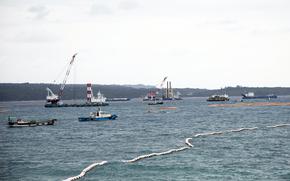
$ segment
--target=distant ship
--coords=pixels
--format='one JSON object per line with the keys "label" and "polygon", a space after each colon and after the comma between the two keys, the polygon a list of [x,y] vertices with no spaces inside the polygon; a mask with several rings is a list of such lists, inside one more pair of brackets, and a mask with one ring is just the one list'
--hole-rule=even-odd
{"label": "distant ship", "polygon": [[100,106],[105,106],[109,104],[106,101],[107,98],[102,94],[100,93],[102,92],[98,91],[97,96],[98,97],[94,97],[91,83],[88,83],[87,86],[87,104],[90,104]]}
{"label": "distant ship", "polygon": [[261,95],[257,96],[253,93],[255,92],[249,92],[245,94],[242,94],[242,99],[270,99],[277,98],[277,95],[272,94],[266,95]]}
{"label": "distant ship", "polygon": [[150,91],[143,99],[143,101],[153,101],[158,100],[160,99],[155,96],[157,95],[156,91]]}
{"label": "distant ship", "polygon": [[[159,85],[159,83],[156,87],[157,90],[155,91],[150,91],[143,99],[143,101],[156,101],[160,100],[164,101],[171,100],[182,100],[181,96],[180,98],[181,93],[177,91],[175,94],[171,86],[171,82],[169,81],[166,82],[167,78],[166,76]],[[162,96],[157,97],[158,93],[159,94],[158,90],[160,90],[162,92]],[[163,86],[165,82],[167,83],[167,87],[163,89]],[[159,101],[159,105],[161,102],[162,101]]]}
{"label": "distant ship", "polygon": [[107,98],[106,101],[112,102],[119,101],[130,101],[130,98]]}
{"label": "distant ship", "polygon": [[164,93],[162,97],[162,100],[181,100],[183,99],[179,96],[181,95],[180,92],[178,92],[175,94],[171,86],[171,82],[169,81],[167,81],[167,86],[165,90],[164,89]]}
{"label": "distant ship", "polygon": [[229,101],[230,100],[228,95],[226,94],[222,95],[213,95],[208,98],[207,101]]}

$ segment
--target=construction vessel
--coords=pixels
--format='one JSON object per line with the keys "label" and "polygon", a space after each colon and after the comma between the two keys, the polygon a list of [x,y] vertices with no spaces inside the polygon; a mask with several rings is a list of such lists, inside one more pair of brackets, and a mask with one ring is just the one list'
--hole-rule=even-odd
{"label": "construction vessel", "polygon": [[46,102],[45,107],[62,107],[63,103],[61,102],[61,98],[63,94],[64,89],[71,69],[75,59],[75,56],[78,54],[74,54],[72,57],[65,75],[65,77],[60,87],[58,94],[54,94],[49,88],[46,88],[48,94],[46,98]]}
{"label": "construction vessel", "polygon": [[162,95],[162,100],[181,100],[183,99],[179,96],[182,95],[178,92],[174,93],[174,92],[171,86],[171,81],[167,81],[167,86],[165,90],[164,88],[163,97]]}
{"label": "construction vessel", "polygon": [[162,92],[163,85],[167,78],[167,75],[162,81],[161,83],[156,85],[155,88],[156,86],[156,90],[150,90],[148,94],[143,98],[143,101],[150,101],[152,102],[148,104],[151,105],[156,105],[156,101],[158,101],[158,104],[162,104],[164,103],[160,100],[163,98],[159,97],[158,98],[159,90],[158,92],[159,88]]}
{"label": "construction vessel", "polygon": [[93,97],[93,93],[92,90],[91,85],[89,82],[87,85],[87,102],[79,104],[64,104],[61,100],[66,83],[76,56],[78,54],[74,54],[70,62],[63,81],[58,92],[58,94],[54,94],[52,90],[48,88],[46,88],[48,94],[47,94],[45,107],[49,108],[64,107],[81,107],[100,106],[105,106],[110,105],[104,101],[107,101],[99,91],[98,96],[97,98]]}
{"label": "construction vessel", "polygon": [[[180,92],[177,91],[175,94],[174,91],[171,86],[171,81],[168,81],[166,82],[167,78],[169,78],[166,76],[162,81],[161,83],[156,85],[156,91],[152,90],[143,98],[143,101],[159,101],[158,104],[163,104],[160,102],[170,100],[182,100],[180,96],[181,95]],[[165,82],[167,83],[167,84],[166,88],[163,88],[163,86]],[[160,91],[162,95],[158,97],[159,91]],[[152,103],[152,105],[155,105],[155,103]]]}

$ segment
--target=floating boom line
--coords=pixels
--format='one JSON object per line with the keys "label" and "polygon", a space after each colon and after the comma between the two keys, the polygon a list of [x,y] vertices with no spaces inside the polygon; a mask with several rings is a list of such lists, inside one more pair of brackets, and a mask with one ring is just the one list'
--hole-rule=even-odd
{"label": "floating boom line", "polygon": [[[220,135],[228,133],[236,133],[246,131],[253,131],[259,129],[263,129],[263,127],[260,128],[256,127],[252,127],[248,128],[241,128],[222,131],[220,131],[208,132],[195,134],[194,133],[193,138],[186,138],[185,141],[186,146],[174,149],[171,149],[167,151],[147,154],[139,156],[129,160],[121,160],[118,162],[124,163],[131,164],[141,160],[153,157],[166,155],[170,154],[175,153],[189,149],[193,147],[193,145],[191,142],[194,138],[196,139],[200,137],[213,136]],[[95,167],[104,165],[110,163],[107,161],[100,161],[102,162],[97,162],[90,165],[83,170],[80,174],[76,176],[70,177],[62,181],[72,181],[77,180],[85,176],[87,172],[95,168]],[[282,124],[272,125],[264,127],[265,128],[272,129],[290,126],[290,124],[284,123],[286,124]]]}

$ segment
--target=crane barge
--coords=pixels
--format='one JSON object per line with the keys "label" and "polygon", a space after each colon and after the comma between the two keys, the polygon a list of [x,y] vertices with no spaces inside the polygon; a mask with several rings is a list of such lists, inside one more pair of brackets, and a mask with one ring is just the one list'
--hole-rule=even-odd
{"label": "crane barge", "polygon": [[101,102],[87,102],[80,104],[65,104],[61,101],[62,95],[63,97],[63,92],[65,88],[68,77],[70,73],[70,71],[75,60],[77,53],[73,55],[67,70],[63,81],[58,92],[58,94],[54,94],[52,90],[48,88],[46,88],[47,92],[46,101],[45,107],[49,108],[54,107],[81,107],[98,106],[107,106],[108,104],[109,103]]}

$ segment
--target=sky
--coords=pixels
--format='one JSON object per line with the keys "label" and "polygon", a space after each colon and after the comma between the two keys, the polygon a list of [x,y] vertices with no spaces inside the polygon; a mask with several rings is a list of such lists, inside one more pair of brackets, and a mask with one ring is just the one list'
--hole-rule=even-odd
{"label": "sky", "polygon": [[77,0],[25,0],[0,0],[0,83],[20,83],[24,82],[37,83],[61,83],[72,54],[78,53],[67,83],[120,84],[136,84],[155,85],[160,84],[166,75],[171,82],[173,87],[207,88],[212,89],[238,85],[260,87],[290,87],[290,0],[284,0]]}

